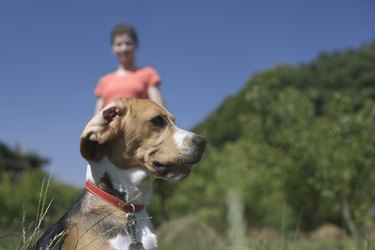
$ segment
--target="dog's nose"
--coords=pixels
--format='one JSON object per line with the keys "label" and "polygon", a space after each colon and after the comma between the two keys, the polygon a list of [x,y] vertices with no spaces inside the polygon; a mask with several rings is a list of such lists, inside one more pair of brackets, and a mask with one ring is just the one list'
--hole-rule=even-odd
{"label": "dog's nose", "polygon": [[207,141],[205,138],[199,135],[195,135],[192,140],[195,145],[196,145],[199,150],[203,151],[205,149]]}

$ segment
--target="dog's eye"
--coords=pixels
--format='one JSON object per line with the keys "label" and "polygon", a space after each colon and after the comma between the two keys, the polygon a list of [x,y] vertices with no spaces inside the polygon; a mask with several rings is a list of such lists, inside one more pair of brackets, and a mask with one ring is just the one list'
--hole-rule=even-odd
{"label": "dog's eye", "polygon": [[151,120],[151,122],[152,124],[158,127],[162,127],[166,126],[167,122],[162,116],[157,116],[155,117]]}

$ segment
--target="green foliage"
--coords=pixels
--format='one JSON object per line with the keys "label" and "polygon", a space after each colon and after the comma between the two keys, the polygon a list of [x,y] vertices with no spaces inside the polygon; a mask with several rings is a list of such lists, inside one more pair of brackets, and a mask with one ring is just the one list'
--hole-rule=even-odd
{"label": "green foliage", "polygon": [[193,213],[214,227],[217,231],[225,233],[227,213],[225,198],[229,189],[239,190],[245,205],[245,215],[249,226],[270,226],[284,230],[293,230],[298,228],[311,230],[326,222],[332,222],[343,227],[354,235],[367,229],[370,221],[369,210],[375,199],[375,173],[372,169],[375,162],[375,66],[375,41],[357,50],[350,50],[329,54],[323,53],[312,63],[296,66],[282,65],[270,70],[254,75],[237,95],[229,97],[203,122],[195,127],[195,131],[206,136],[209,142],[204,158],[194,170],[191,177],[181,184],[174,187],[174,195],[165,202],[173,218],[188,213]]}
{"label": "green foliage", "polygon": [[[0,207],[2,208],[2,212],[0,215],[0,224],[4,227],[10,227],[21,228],[24,214],[26,216],[25,226],[32,226],[38,213],[38,205],[41,198],[41,188],[43,181],[47,181],[49,177],[40,170],[29,170],[15,180],[11,176],[9,173],[3,173],[0,179]],[[77,189],[54,181],[51,181],[47,191],[46,200],[48,204],[52,200],[52,204],[44,221],[44,223],[49,224],[55,221],[59,217],[72,205],[78,194]]]}
{"label": "green foliage", "polygon": [[[34,242],[38,232],[44,225],[50,225],[63,215],[73,203],[78,195],[78,190],[70,186],[51,180],[49,176],[40,168],[49,161],[33,153],[25,153],[9,148],[5,144],[0,144],[0,151],[1,155],[0,166],[0,205],[1,209],[0,218],[0,247],[13,248],[19,248],[25,237],[30,237],[35,230],[36,233],[31,240]],[[38,225],[38,220],[42,220],[42,224]],[[48,211],[45,215],[43,211]]]}

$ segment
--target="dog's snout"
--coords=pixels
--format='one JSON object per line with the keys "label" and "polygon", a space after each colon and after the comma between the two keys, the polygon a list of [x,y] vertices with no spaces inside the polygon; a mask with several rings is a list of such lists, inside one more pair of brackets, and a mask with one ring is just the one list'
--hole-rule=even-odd
{"label": "dog's snout", "polygon": [[199,135],[195,135],[192,139],[193,143],[201,150],[204,150],[207,142],[205,138]]}

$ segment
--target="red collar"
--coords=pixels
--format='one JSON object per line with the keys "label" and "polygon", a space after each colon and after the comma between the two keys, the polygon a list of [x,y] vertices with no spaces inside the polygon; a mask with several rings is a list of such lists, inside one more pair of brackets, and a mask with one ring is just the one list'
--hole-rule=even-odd
{"label": "red collar", "polygon": [[101,189],[97,186],[91,182],[87,180],[85,186],[85,188],[95,196],[96,196],[110,204],[120,209],[126,213],[132,213],[130,212],[136,213],[141,211],[144,209],[144,205],[134,205],[130,203],[127,203]]}

